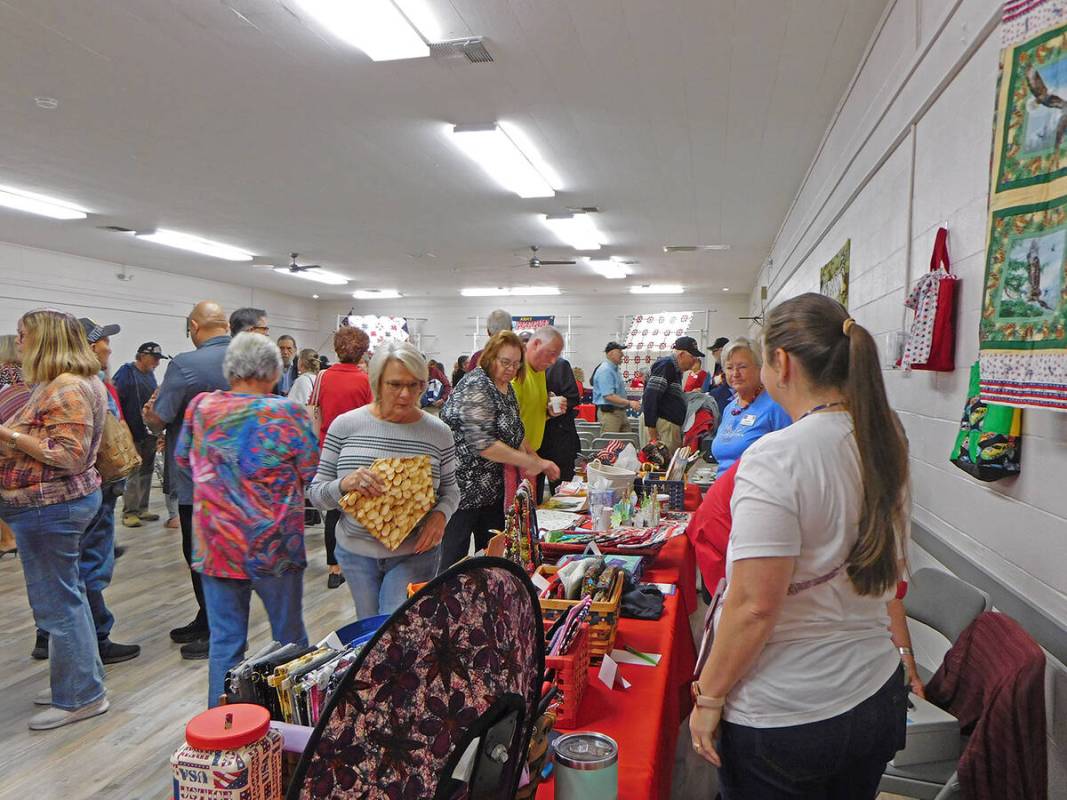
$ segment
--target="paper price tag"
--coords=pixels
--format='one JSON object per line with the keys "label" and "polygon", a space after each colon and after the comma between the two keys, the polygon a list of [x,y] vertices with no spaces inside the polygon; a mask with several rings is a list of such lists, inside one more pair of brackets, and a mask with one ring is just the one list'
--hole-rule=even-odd
{"label": "paper price tag", "polygon": [[549,587],[549,581],[544,576],[536,572],[531,575],[531,581],[538,590],[539,592],[543,591]]}
{"label": "paper price tag", "polygon": [[609,655],[604,655],[598,674],[598,679],[610,689],[614,689],[616,679],[623,689],[628,689],[632,684],[618,674],[618,666],[614,659]]}
{"label": "paper price tag", "polygon": [[598,557],[602,557],[604,555],[594,539],[590,543],[591,549],[594,555]]}

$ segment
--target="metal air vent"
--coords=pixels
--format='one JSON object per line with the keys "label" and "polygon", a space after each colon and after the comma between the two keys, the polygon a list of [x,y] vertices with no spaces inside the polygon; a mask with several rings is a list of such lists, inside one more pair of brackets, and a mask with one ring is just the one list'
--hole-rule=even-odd
{"label": "metal air vent", "polygon": [[711,245],[706,244],[702,245],[665,245],[662,250],[666,253],[686,253],[708,251],[722,251],[730,249],[730,245],[721,245],[715,244]]}
{"label": "metal air vent", "polygon": [[487,63],[494,62],[493,58],[484,45],[484,37],[471,37],[430,43],[429,47],[433,56],[447,57],[463,55],[472,63]]}

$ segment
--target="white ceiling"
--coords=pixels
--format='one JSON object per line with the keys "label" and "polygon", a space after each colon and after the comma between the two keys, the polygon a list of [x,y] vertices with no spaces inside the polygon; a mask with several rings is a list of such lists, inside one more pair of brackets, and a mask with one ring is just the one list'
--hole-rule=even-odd
{"label": "white ceiling", "polygon": [[[626,289],[623,281],[604,281],[585,267],[508,268],[525,260],[529,244],[542,245],[541,258],[573,257],[534,216],[592,204],[611,246],[602,252],[636,258],[635,282],[678,280],[690,287],[747,291],[886,3],[879,0],[422,0],[439,25],[440,39],[483,34],[495,64],[436,58],[376,63],[333,38],[279,0],[112,0],[82,4],[61,0],[0,0],[0,182],[74,200],[96,213],[85,221],[60,223],[0,209],[0,240],[300,294],[343,295],[345,291],[145,243],[96,227],[171,228],[219,240],[284,264],[289,251],[354,279],[350,287],[398,288],[407,295],[447,295],[464,286],[551,282],[576,291]],[[445,125],[502,120],[520,125],[564,179],[566,190],[549,200],[523,200],[500,189],[444,138]],[[665,244],[727,243],[729,252],[666,256],[660,249]],[[57,110],[38,109],[37,96],[57,98]]]}

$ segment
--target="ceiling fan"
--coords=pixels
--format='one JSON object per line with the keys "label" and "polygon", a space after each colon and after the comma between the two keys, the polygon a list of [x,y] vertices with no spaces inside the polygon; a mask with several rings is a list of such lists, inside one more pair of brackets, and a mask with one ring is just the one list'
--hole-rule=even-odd
{"label": "ceiling fan", "polygon": [[[530,250],[532,254],[525,265],[532,269],[538,269],[543,266],[564,266],[575,265],[577,261],[571,260],[548,260],[540,259],[537,254],[540,249],[536,246],[531,246]],[[521,264],[512,266],[523,266]]]}
{"label": "ceiling fan", "polygon": [[264,263],[251,265],[256,269],[285,270],[291,273],[297,274],[313,270],[321,270],[320,265],[314,264],[301,265],[297,263],[298,253],[292,252],[290,255],[290,262],[288,266],[280,269],[273,264]]}

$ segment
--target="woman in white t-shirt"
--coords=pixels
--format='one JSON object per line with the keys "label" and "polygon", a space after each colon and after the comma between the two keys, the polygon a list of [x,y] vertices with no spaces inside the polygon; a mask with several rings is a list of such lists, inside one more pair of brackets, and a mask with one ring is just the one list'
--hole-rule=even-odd
{"label": "woman in white t-shirt", "polygon": [[[694,686],[696,703],[689,723],[696,751],[719,767],[723,798],[874,798],[887,761],[903,746],[907,692],[898,653],[890,638],[886,603],[895,595],[907,516],[907,442],[887,402],[876,345],[867,330],[854,322],[840,304],[821,295],[806,294],[781,303],[768,313],[764,331],[763,384],[795,422],[789,427],[764,436],[747,450],[738,470],[731,505],[733,521],[727,555],[727,590],[716,612],[714,642]],[[718,746],[712,741],[717,728],[722,731]]]}
{"label": "woman in white t-shirt", "polygon": [[303,349],[298,356],[298,376],[295,380],[287,396],[299,403],[306,405],[309,401],[313,391],[315,379],[320,369],[320,360],[317,352],[312,349]]}

